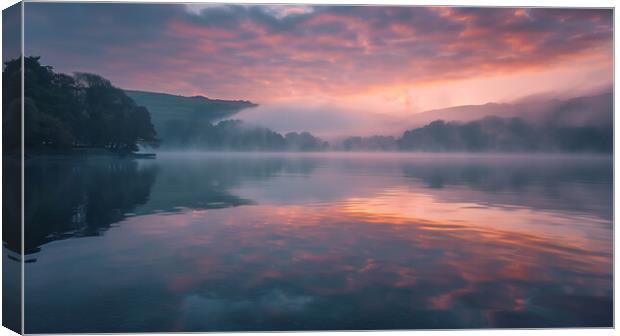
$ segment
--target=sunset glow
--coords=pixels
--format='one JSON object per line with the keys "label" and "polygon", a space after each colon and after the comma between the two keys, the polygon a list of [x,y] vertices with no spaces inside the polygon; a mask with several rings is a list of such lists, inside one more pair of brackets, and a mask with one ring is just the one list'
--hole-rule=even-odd
{"label": "sunset glow", "polygon": [[[374,120],[389,119],[393,122],[425,110],[460,105],[510,101],[533,94],[548,93],[560,95],[586,93],[611,86],[612,80],[612,11],[604,9],[568,9],[339,6],[235,5],[69,4],[28,3],[26,14],[26,54],[43,56],[43,61],[64,72],[84,71],[98,73],[124,88],[228,99],[247,99],[262,105],[246,117],[257,122],[263,117],[281,116],[305,118],[332,115],[335,121],[365,115]],[[368,132],[368,123],[356,121],[357,132]]]}

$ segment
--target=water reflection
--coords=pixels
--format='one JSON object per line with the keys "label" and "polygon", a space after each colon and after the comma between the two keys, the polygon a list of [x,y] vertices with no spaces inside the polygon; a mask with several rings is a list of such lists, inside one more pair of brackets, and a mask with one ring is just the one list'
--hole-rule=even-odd
{"label": "water reflection", "polygon": [[[105,235],[50,242],[41,247],[37,262],[26,265],[26,332],[87,332],[275,330],[612,326],[612,223],[610,158],[548,160],[540,158],[523,165],[517,158],[492,159],[396,157],[275,156],[233,156],[163,157],[149,165],[131,164],[134,174],[152,175],[146,197],[127,197],[134,201],[108,208],[135,214],[121,217]],[[581,207],[566,207],[567,200],[580,201]],[[505,182],[516,178],[523,183]]]}
{"label": "water reflection", "polygon": [[[22,317],[22,303],[21,299],[22,287],[21,253],[22,247],[21,243],[22,227],[21,198],[22,200],[21,185],[22,176],[21,161],[18,155],[8,155],[4,154],[2,158],[2,174],[3,178],[2,191],[3,200],[2,227],[3,242],[2,257],[2,275],[3,279],[2,284],[3,297],[2,304],[2,316],[3,326],[19,333],[22,331],[21,325]],[[3,143],[7,143],[6,137]]]}
{"label": "water reflection", "polygon": [[[283,158],[271,157],[248,160],[235,156],[214,157],[196,161],[184,155],[182,161],[170,156],[160,164],[148,161],[137,161],[106,157],[73,159],[65,158],[39,158],[28,160],[26,168],[26,248],[26,254],[31,254],[39,251],[39,246],[50,241],[72,237],[95,236],[103,234],[110,226],[121,221],[129,216],[156,213],[182,211],[186,209],[212,209],[251,204],[255,201],[231,193],[231,189],[239,186],[248,180],[264,180],[281,173],[298,174],[309,174],[315,166],[311,160],[287,160]],[[18,244],[20,237],[14,233],[8,241]],[[20,198],[12,198],[18,203]],[[150,192],[154,187],[157,192]]]}
{"label": "water reflection", "polygon": [[241,197],[235,193],[235,189],[253,181],[261,181],[268,180],[280,175],[294,175],[307,176],[315,169],[317,161],[306,158],[290,158],[274,156],[264,156],[254,155],[249,158],[239,155],[204,155],[198,156],[167,154],[156,162],[161,169],[150,200],[148,204],[138,210],[138,214],[178,211],[186,208],[197,209],[210,209],[231,207],[256,203],[254,199]]}
{"label": "water reflection", "polygon": [[573,211],[591,213],[612,220],[613,190],[609,185],[613,179],[613,166],[609,157],[586,156],[580,157],[559,156],[550,158],[542,156],[497,156],[488,158],[473,157],[449,158],[421,158],[403,165],[404,175],[423,182],[428,188],[449,189],[444,193],[438,191],[434,193],[447,201],[466,200],[486,204],[502,204],[552,210]]}
{"label": "water reflection", "polygon": [[107,158],[75,159],[59,158],[36,158],[27,161],[25,169],[25,206],[25,253],[29,254],[39,251],[39,246],[50,241],[72,237],[95,236],[100,235],[112,225],[124,219],[127,213],[133,211],[137,205],[146,203],[156,176],[155,167],[139,167],[135,161]]}
{"label": "water reflection", "polygon": [[2,157],[2,166],[3,182],[2,186],[3,204],[2,223],[3,247],[7,250],[9,258],[17,260],[19,259],[13,256],[21,254],[21,224],[22,220],[21,215],[21,204],[22,196],[21,189],[22,171],[20,158],[16,155],[14,156],[6,155]]}

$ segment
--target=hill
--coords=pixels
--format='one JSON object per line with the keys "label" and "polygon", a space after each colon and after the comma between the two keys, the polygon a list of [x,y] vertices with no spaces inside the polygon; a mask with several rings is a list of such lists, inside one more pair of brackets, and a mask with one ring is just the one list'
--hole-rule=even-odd
{"label": "hill", "polygon": [[212,99],[201,96],[194,96],[190,97],[161,93],[143,91],[125,90],[125,93],[134,100],[137,105],[144,106],[150,111],[152,121],[159,137],[165,140],[166,138],[167,129],[171,124],[189,122],[194,122],[198,123],[205,122],[212,122],[227,118],[239,112],[244,109],[259,106],[249,101],[241,100],[228,100]]}
{"label": "hill", "polygon": [[407,122],[410,127],[420,127],[436,120],[469,122],[489,116],[508,118],[517,117],[536,123],[548,123],[566,126],[603,126],[613,121],[613,96],[611,92],[601,94],[586,96],[581,96],[565,100],[553,99],[522,100],[512,103],[489,103],[481,105],[465,105],[427,111],[416,114],[408,118]]}

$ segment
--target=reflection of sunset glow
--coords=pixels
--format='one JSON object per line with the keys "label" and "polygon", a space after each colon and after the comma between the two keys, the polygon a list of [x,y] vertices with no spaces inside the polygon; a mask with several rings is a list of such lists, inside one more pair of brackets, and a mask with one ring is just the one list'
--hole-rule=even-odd
{"label": "reflection of sunset glow", "polygon": [[116,222],[99,236],[42,241],[36,262],[27,264],[26,308],[41,327],[66,330],[67,311],[88,311],[75,324],[80,332],[95,331],[102,322],[128,331],[149,329],[155,319],[161,331],[250,330],[371,329],[585,326],[609,326],[612,322],[612,244],[611,159],[494,158],[438,156],[352,156],[347,158],[330,155],[278,156],[240,154],[184,160],[157,158],[159,176],[146,203],[134,208],[133,215]]}
{"label": "reflection of sunset glow", "polygon": [[[434,204],[430,197],[401,190],[391,190],[374,199],[352,198],[328,208],[293,206],[281,207],[264,205],[244,207],[243,212],[224,210],[205,212],[199,220],[183,213],[159,218],[133,218],[122,227],[136,233],[153,231],[153,226],[168,230],[168,238],[178,223],[195,228],[191,240],[177,241],[173,238],[161,242],[162,252],[173,248],[185,251],[176,262],[185,265],[187,270],[168,275],[169,289],[176,292],[196,291],[207,284],[234,277],[243,290],[263,286],[273,281],[285,281],[296,284],[304,293],[322,297],[357,293],[376,286],[395,288],[414,289],[430,281],[444,290],[434,293],[421,293],[415,299],[420,308],[445,310],[453,309],[469,297],[481,295],[480,291],[489,283],[505,283],[500,291],[489,294],[495,302],[489,302],[489,312],[499,309],[519,311],[528,309],[530,293],[518,283],[543,283],[557,280],[552,268],[570,269],[577,272],[561,281],[572,288],[590,284],[595,280],[585,278],[582,274],[597,277],[608,276],[611,256],[605,248],[595,252],[596,245],[577,231],[566,231],[563,237],[548,238],[555,233],[547,230],[528,231],[536,226],[532,221],[545,228],[545,222],[553,219],[549,213],[539,217],[523,209],[495,208],[475,209],[469,204],[448,204],[455,210],[447,212],[447,204]],[[317,280],[323,276],[338,279],[338,284],[323,285]],[[599,295],[604,295],[607,285],[600,283],[591,289]],[[562,218],[565,230],[575,223]],[[454,216],[458,212],[463,220],[456,220]],[[208,242],[198,239],[208,234]],[[505,221],[498,217],[503,212]],[[242,246],[246,252],[237,251]],[[230,265],[231,255],[235,261]]]}
{"label": "reflection of sunset glow", "polygon": [[[476,203],[451,203],[447,204],[438,202],[429,195],[414,193],[405,189],[390,189],[373,198],[353,198],[343,201],[343,211],[368,216],[370,221],[388,224],[402,224],[416,222],[427,230],[458,231],[465,229],[471,229],[481,231],[506,231],[551,239],[561,238],[565,241],[570,241],[578,248],[600,249],[606,251],[610,246],[601,246],[599,242],[590,240],[581,224],[585,221],[589,222],[608,223],[604,220],[593,218],[581,218],[577,215],[567,216],[552,212],[531,211],[531,209],[506,206],[502,207],[481,205]],[[422,223],[431,223],[427,227]]]}

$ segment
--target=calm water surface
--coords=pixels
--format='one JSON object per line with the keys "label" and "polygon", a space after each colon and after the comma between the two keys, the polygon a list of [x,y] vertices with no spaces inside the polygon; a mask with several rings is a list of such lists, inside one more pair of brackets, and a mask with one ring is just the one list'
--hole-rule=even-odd
{"label": "calm water surface", "polygon": [[26,333],[69,332],[193,331],[529,327],[612,326],[612,279],[613,177],[611,157],[487,156],[295,154],[163,154],[155,160],[39,158],[30,160],[26,169],[26,244],[25,317]]}

